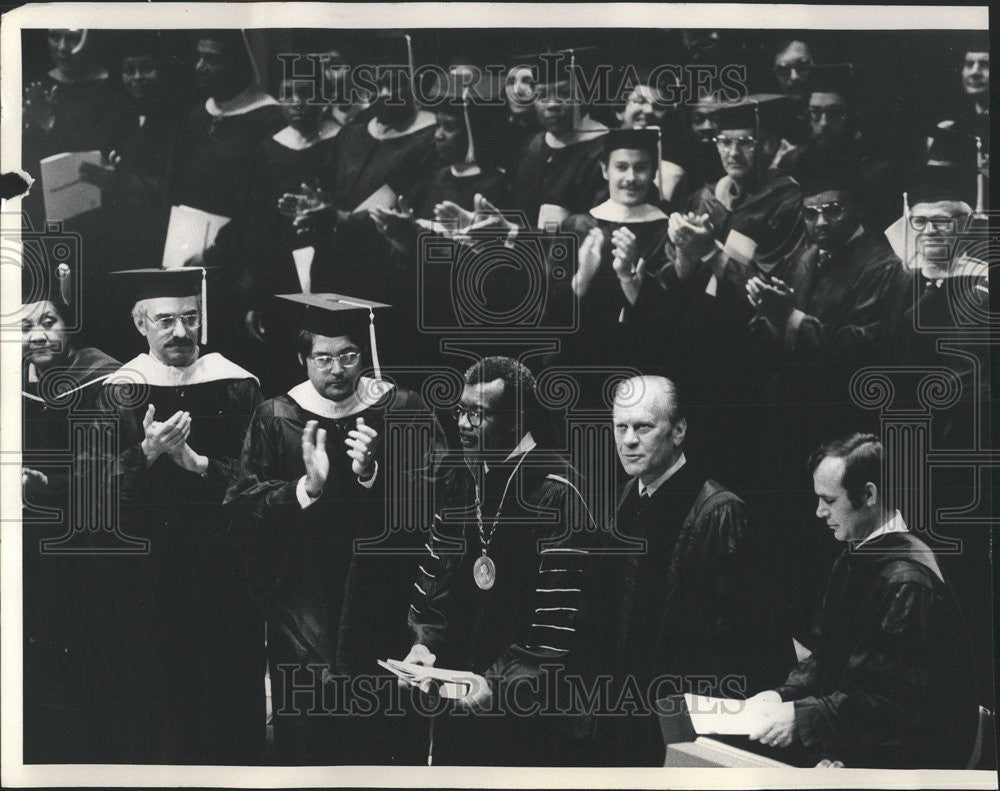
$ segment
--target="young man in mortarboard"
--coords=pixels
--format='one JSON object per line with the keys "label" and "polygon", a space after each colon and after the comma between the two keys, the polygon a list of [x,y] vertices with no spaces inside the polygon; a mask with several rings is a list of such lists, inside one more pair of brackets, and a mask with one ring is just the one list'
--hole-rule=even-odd
{"label": "young man in mortarboard", "polygon": [[576,271],[571,280],[572,297],[578,301],[581,328],[575,339],[577,359],[599,364],[632,363],[636,352],[634,338],[628,338],[627,314],[635,300],[647,271],[655,271],[663,264],[662,249],[666,236],[668,217],[656,204],[659,196],[655,180],[658,160],[659,132],[654,129],[620,129],[609,131],[603,138],[601,170],[609,189],[610,198],[586,213],[569,217],[562,224],[562,230],[574,232],[580,241]]}
{"label": "young man in mortarboard", "polygon": [[119,495],[121,524],[126,534],[150,541],[147,553],[109,556],[106,561],[116,589],[104,648],[115,669],[104,694],[118,721],[108,739],[109,762],[241,764],[262,761],[264,736],[264,624],[233,572],[222,500],[235,469],[246,424],[262,397],[256,377],[217,353],[202,354],[200,347],[206,340],[205,270],[198,268],[130,270],[113,276],[134,301],[130,320],[149,348],[104,381],[98,406],[117,419],[117,456],[108,460],[111,490]]}
{"label": "young man in mortarboard", "polygon": [[[121,365],[97,348],[79,346],[75,339],[81,288],[66,263],[52,269],[34,270],[29,262],[46,260],[44,251],[38,249],[39,257],[26,254],[22,282],[22,448],[23,452],[22,485],[24,508],[22,549],[24,649],[24,756],[27,763],[82,763],[95,760],[94,750],[99,738],[102,707],[94,704],[94,680],[104,669],[93,651],[93,637],[108,626],[103,620],[103,580],[91,556],[84,554],[91,546],[86,537],[72,530],[82,516],[78,509],[88,477],[86,454],[75,453],[67,470],[64,456],[79,449],[72,447],[73,425],[96,406],[101,381]],[[38,513],[39,508],[61,508],[61,516],[47,517]],[[41,240],[27,240],[24,246],[41,245]]]}
{"label": "young man in mortarboard", "polygon": [[570,214],[589,210],[597,201],[597,196],[603,186],[599,162],[602,148],[601,138],[607,131],[607,127],[589,117],[576,77],[576,58],[562,53],[550,53],[539,57],[536,68],[535,108],[543,130],[534,136],[525,147],[511,176],[512,208],[524,212],[531,227],[543,227],[547,220],[560,221]]}
{"label": "young man in mortarboard", "polygon": [[[406,612],[414,565],[413,551],[425,539],[419,532],[393,533],[387,521],[391,503],[404,508],[419,507],[423,494],[403,486],[420,470],[431,467],[445,444],[437,419],[418,394],[364,374],[378,358],[370,343],[371,312],[388,306],[331,294],[302,295],[278,298],[297,314],[296,352],[308,378],[287,393],[262,403],[255,411],[245,439],[238,474],[226,494],[225,503],[234,517],[251,589],[268,622],[268,647],[277,759],[283,763],[381,764],[418,762],[420,738],[407,730],[413,723],[386,715],[395,686],[378,677],[377,659],[402,656],[407,648]],[[372,681],[378,707],[367,715],[355,705],[372,705],[357,685]]]}

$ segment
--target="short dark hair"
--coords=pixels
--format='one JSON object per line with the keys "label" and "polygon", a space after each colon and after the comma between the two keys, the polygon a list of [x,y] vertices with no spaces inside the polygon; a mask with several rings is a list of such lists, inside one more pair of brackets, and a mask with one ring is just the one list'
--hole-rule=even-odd
{"label": "short dark hair", "polygon": [[819,447],[810,455],[807,466],[811,476],[825,458],[839,458],[844,460],[844,472],[841,484],[847,492],[850,503],[856,508],[861,506],[864,501],[866,484],[870,482],[879,487],[880,493],[885,499],[881,484],[884,449],[880,440],[875,434],[855,433],[848,436],[829,441]]}
{"label": "short dark hair", "polygon": [[[312,353],[315,338],[320,336],[319,334],[306,329],[300,329],[295,337],[294,348],[297,354],[306,357]],[[368,352],[367,344],[360,342],[355,338],[355,334],[351,333],[346,335],[350,340],[355,345],[364,353]]]}
{"label": "short dark hair", "polygon": [[544,446],[550,444],[554,439],[554,428],[551,415],[540,404],[537,393],[537,382],[532,372],[523,364],[509,357],[497,356],[490,356],[481,359],[466,370],[464,380],[467,385],[483,384],[497,380],[502,380],[504,384],[503,393],[496,409],[514,412],[520,404],[523,420],[523,431],[530,432],[538,444]]}

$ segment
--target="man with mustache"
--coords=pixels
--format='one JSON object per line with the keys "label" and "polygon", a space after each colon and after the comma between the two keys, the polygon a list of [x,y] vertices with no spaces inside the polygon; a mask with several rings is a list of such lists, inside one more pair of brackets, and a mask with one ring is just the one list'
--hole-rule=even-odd
{"label": "man with mustache", "polygon": [[254,762],[262,759],[265,727],[264,623],[233,574],[222,501],[236,465],[245,428],[262,395],[256,377],[217,353],[202,354],[199,343],[206,342],[205,271],[199,268],[131,270],[113,275],[134,301],[131,320],[149,347],[105,381],[99,401],[104,411],[117,417],[119,455],[109,461],[108,475],[118,488],[121,524],[128,535],[149,540],[146,553],[111,555],[105,559],[117,593],[107,615],[107,658],[115,668],[104,695],[118,720],[108,739],[109,762],[231,764]]}
{"label": "man with mustache", "polygon": [[275,750],[279,763],[334,764],[419,763],[410,719],[388,716],[396,684],[376,687],[377,707],[362,697],[361,685],[378,680],[376,660],[404,654],[409,645],[405,616],[417,552],[424,538],[412,523],[394,526],[388,521],[393,502],[410,509],[423,499],[421,490],[399,490],[400,483],[432,467],[445,445],[443,432],[429,407],[418,394],[365,374],[370,360],[377,360],[370,341],[370,311],[384,314],[389,306],[334,294],[292,294],[275,300],[295,312],[297,358],[308,377],[287,392],[258,406],[243,444],[239,473],[226,494],[251,591],[267,620]]}

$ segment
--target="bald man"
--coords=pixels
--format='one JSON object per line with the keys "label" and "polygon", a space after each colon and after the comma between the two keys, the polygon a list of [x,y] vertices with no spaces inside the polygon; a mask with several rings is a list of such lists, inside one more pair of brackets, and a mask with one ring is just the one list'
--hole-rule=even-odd
{"label": "bald man", "polygon": [[794,660],[791,639],[775,633],[778,620],[755,581],[766,576],[754,560],[756,550],[746,504],[737,495],[702,474],[684,452],[688,426],[682,400],[675,384],[665,377],[645,376],[624,380],[615,393],[613,427],[618,456],[629,478],[619,492],[614,519],[619,547],[623,538],[636,544],[629,554],[605,555],[598,560],[604,585],[597,607],[607,619],[603,636],[608,673],[614,677],[617,701],[638,697],[644,703],[639,712],[619,711],[623,716],[599,718],[598,739],[604,764],[663,766],[665,749],[654,713],[656,700],[685,691],[709,692],[735,698],[750,695],[787,670]]}

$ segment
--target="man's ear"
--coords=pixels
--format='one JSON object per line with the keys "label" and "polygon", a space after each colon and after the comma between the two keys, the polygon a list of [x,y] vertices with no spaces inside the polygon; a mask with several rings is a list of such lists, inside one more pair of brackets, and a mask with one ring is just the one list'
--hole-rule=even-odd
{"label": "man's ear", "polygon": [[878,502],[878,493],[877,486],[873,483],[869,482],[865,484],[865,499],[864,501],[865,505],[870,507],[876,505]]}
{"label": "man's ear", "polygon": [[304,355],[302,353],[298,353],[297,356],[298,362],[299,360],[300,365],[305,366],[306,364]]}
{"label": "man's ear", "polygon": [[136,328],[143,336],[147,336],[147,330],[144,321],[144,313],[141,311],[133,311],[132,316],[133,321]]}
{"label": "man's ear", "polygon": [[686,437],[686,433],[687,425],[685,417],[680,417],[675,423],[672,432],[672,437],[675,445],[678,446],[682,445]]}
{"label": "man's ear", "polygon": [[601,172],[604,180],[608,181],[608,164],[604,161],[600,161]]}

